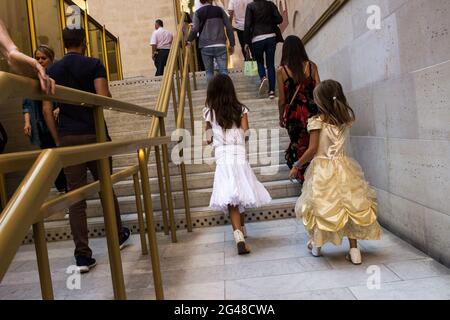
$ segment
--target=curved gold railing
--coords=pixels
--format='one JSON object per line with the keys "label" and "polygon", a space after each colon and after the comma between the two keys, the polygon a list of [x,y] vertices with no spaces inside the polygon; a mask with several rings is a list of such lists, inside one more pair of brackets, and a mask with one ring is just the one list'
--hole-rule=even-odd
{"label": "curved gold railing", "polygon": [[[148,164],[151,147],[153,147],[158,176],[164,230],[167,235],[170,229],[173,243],[177,240],[169,167],[168,144],[170,140],[166,135],[165,121],[172,97],[177,129],[184,128],[184,111],[186,94],[188,94],[192,129],[193,113],[189,73],[191,68],[196,86],[193,54],[184,45],[189,29],[184,14],[179,16],[179,22],[163,78],[155,110],[151,110],[125,102],[68,88],[57,86],[55,95],[45,95],[40,91],[38,81],[0,71],[0,104],[25,97],[36,100],[47,100],[94,108],[98,144],[0,155],[0,194],[3,210],[0,217],[0,282],[4,276],[15,254],[32,225],[33,229],[42,294],[43,299],[53,299],[53,292],[45,234],[44,220],[60,210],[76,203],[99,191],[102,202],[114,293],[115,299],[126,299],[124,280],[119,247],[118,232],[115,221],[112,185],[129,177],[133,177],[142,253],[148,254],[145,227],[149,240],[154,284],[157,299],[164,299],[153,215],[153,209],[148,172]],[[137,114],[152,117],[148,138],[118,142],[106,142],[107,137],[103,113],[103,107],[116,111]],[[57,198],[44,202],[59,171],[64,167],[95,160],[99,162],[99,180]],[[137,150],[139,164],[125,169],[111,176],[107,157]],[[29,169],[28,173],[10,200],[6,201],[4,174]],[[185,166],[183,162],[180,166],[188,230],[192,231]],[[141,202],[141,192],[143,197],[144,207]],[[166,215],[169,210],[169,221]]]}

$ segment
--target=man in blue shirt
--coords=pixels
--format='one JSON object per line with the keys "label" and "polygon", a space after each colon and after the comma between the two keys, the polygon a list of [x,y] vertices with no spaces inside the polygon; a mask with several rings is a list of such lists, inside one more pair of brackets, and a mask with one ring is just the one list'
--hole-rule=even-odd
{"label": "man in blue shirt", "polygon": [[[48,70],[49,76],[56,81],[56,84],[96,94],[111,97],[105,68],[100,60],[84,56],[86,45],[85,33],[83,29],[73,29],[65,28],[63,32],[63,39],[67,52],[64,58],[52,65]],[[97,141],[93,109],[66,104],[60,104],[59,125],[57,130],[53,114],[52,102],[45,101],[43,105],[43,111],[46,123],[57,145],[62,147],[96,143]],[[72,233],[76,248],[74,253],[77,265],[82,273],[87,272],[96,265],[96,261],[92,257],[92,252],[88,244],[88,232],[86,210],[86,201],[82,201],[69,208],[69,217]],[[64,168],[66,174],[69,192],[87,184],[87,169],[89,169],[94,178],[98,181],[97,163],[95,161]],[[130,236],[130,230],[122,226],[117,198],[114,196],[117,222],[121,249]],[[110,159],[110,167],[112,172],[112,159]]]}

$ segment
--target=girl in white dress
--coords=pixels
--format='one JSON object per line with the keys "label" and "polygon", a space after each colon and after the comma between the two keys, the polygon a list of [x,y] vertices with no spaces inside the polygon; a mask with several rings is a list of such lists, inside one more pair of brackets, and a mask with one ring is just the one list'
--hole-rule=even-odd
{"label": "girl in white dress", "polygon": [[247,160],[245,145],[246,139],[245,132],[249,129],[248,120],[248,108],[238,101],[233,83],[230,77],[226,75],[218,75],[208,85],[206,105],[203,111],[204,118],[206,122],[206,130],[212,130],[212,138],[207,143],[213,143],[215,153],[216,167],[213,190],[210,202],[210,209],[219,210],[230,214],[230,218],[234,232],[234,236],[239,254],[247,254],[251,252],[245,241],[244,213],[246,208],[257,208],[269,203],[272,199],[264,186],[258,181]]}

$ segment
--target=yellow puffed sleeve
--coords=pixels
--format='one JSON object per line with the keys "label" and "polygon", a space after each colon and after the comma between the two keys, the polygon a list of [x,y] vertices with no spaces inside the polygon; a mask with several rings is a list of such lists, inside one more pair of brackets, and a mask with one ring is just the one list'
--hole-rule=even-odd
{"label": "yellow puffed sleeve", "polygon": [[321,130],[322,128],[323,122],[320,118],[320,116],[316,116],[309,119],[308,122],[307,128],[308,132],[310,132],[314,130]]}

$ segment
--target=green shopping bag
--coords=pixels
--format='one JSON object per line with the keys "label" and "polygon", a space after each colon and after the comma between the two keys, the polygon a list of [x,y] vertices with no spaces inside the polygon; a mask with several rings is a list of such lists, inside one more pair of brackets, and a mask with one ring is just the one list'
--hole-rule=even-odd
{"label": "green shopping bag", "polygon": [[246,62],[245,60],[245,65],[244,72],[245,76],[250,77],[254,77],[258,75],[258,66],[256,61],[252,60],[247,60]]}

